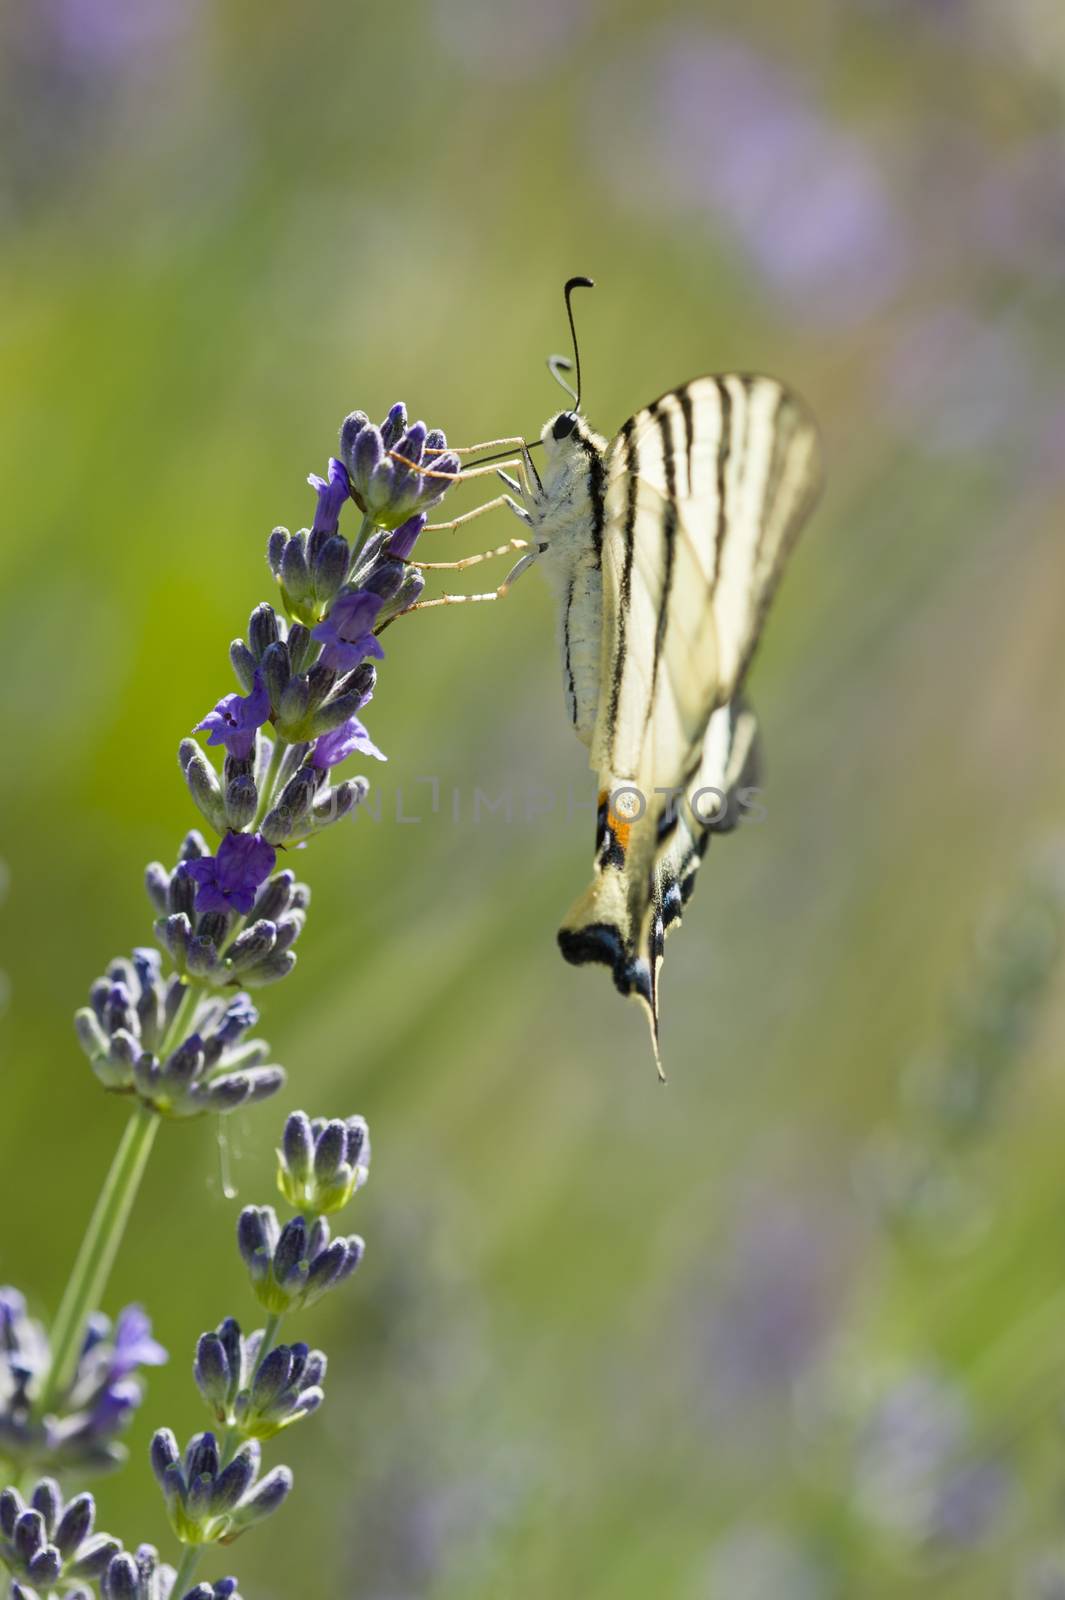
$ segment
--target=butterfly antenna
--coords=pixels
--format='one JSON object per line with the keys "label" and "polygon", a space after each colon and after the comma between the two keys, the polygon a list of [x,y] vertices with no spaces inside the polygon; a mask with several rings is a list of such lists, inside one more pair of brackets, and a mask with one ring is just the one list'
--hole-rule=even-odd
{"label": "butterfly antenna", "polygon": [[[580,358],[572,305],[572,293],[576,287],[594,287],[594,281],[586,276],[575,276],[568,279],[564,287],[564,295],[573,351],[573,361],[557,355],[549,358],[548,364],[551,374],[573,399],[576,407],[579,411],[582,388]],[[572,387],[561,375],[563,371],[575,370],[576,378],[576,388]]]}

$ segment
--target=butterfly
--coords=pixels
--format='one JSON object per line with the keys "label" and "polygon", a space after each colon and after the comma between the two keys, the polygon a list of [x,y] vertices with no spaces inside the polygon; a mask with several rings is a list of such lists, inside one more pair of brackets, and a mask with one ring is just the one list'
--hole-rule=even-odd
{"label": "butterfly", "polygon": [[[550,366],[575,403],[548,420],[539,438],[544,454],[538,471],[524,445],[522,481],[502,473],[515,498],[506,497],[528,528],[526,552],[498,593],[534,562],[546,573],[558,597],[564,694],[570,720],[599,779],[593,879],[564,920],[557,939],[567,961],[607,965],[621,994],[635,997],[647,1012],[659,1076],[659,978],[666,934],[678,925],[711,837],[735,827],[742,799],[758,782],[758,728],[743,695],[744,680],[787,556],[820,491],[821,469],[817,428],[802,402],[773,378],[734,373],[696,378],[666,393],[631,417],[612,440],[595,433],[580,410],[580,370],[571,303],[572,290],[592,281],[575,277],[565,287],[575,363],[554,356]],[[576,390],[558,375],[576,364]]]}

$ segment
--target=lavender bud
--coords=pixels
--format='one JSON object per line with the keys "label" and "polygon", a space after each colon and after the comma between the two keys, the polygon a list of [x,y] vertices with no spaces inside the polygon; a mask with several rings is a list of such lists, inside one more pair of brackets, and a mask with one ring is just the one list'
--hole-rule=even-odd
{"label": "lavender bud", "polygon": [[376,563],[373,569],[362,582],[363,588],[382,597],[386,601],[393,599],[399,592],[410,569],[404,562],[394,558],[384,557]]}
{"label": "lavender bud", "polygon": [[194,1366],[194,1379],[205,1401],[221,1425],[226,1421],[232,1375],[225,1346],[217,1333],[206,1333],[198,1341]]}
{"label": "lavender bud", "polygon": [[253,690],[256,667],[256,660],[242,638],[232,640],[230,647],[230,659],[239,684],[246,694]]}
{"label": "lavender bud", "polygon": [[327,827],[341,820],[366,798],[370,786],[368,780],[363,777],[345,781],[334,787],[321,792],[312,809],[311,820],[315,829]]}
{"label": "lavender bud", "polygon": [[255,607],[249,620],[248,633],[248,641],[251,652],[257,664],[261,664],[266,650],[280,639],[280,628],[276,612],[272,606],[264,602]]}
{"label": "lavender bud", "polygon": [[366,425],[360,431],[354,443],[352,451],[352,463],[349,470],[353,483],[365,495],[370,478],[382,463],[385,448],[381,432],[371,425]]}
{"label": "lavender bud", "polygon": [[407,415],[405,405],[401,402],[397,402],[391,407],[385,420],[382,424],[380,432],[385,449],[390,449],[394,448],[407,426]]}
{"label": "lavender bud", "polygon": [[193,801],[210,826],[220,833],[225,831],[226,819],[218,776],[195,740],[188,738],[182,740],[179,749],[179,762]]}
{"label": "lavender bud", "polygon": [[267,561],[274,576],[279,577],[282,558],[289,539],[289,533],[287,528],[279,526],[273,529],[269,537],[267,547]]}
{"label": "lavender bud", "polygon": [[77,1557],[68,1567],[68,1574],[74,1577],[97,1580],[107,1568],[114,1557],[119,1553],[121,1546],[118,1540],[105,1535],[99,1535],[79,1550]]}
{"label": "lavender bud", "polygon": [[296,675],[304,671],[317,652],[318,647],[309,628],[297,622],[290,627],[287,641],[292,673]]}
{"label": "lavender bud", "polygon": [[314,597],[318,603],[325,603],[333,598],[345,581],[351,562],[351,555],[348,543],[342,536],[336,534],[327,538],[321,547],[314,565],[313,580]]}
{"label": "lavender bud", "polygon": [[274,1513],[286,1499],[293,1486],[293,1475],[286,1466],[278,1466],[264,1476],[237,1508],[231,1519],[231,1527],[234,1534],[241,1532]]}
{"label": "lavender bud", "polygon": [[417,513],[401,524],[394,532],[386,547],[389,555],[402,560],[409,560],[415,545],[428,520],[427,513]]}
{"label": "lavender bud", "polygon": [[303,726],[310,697],[310,693],[306,678],[301,677],[289,680],[276,704],[275,725],[282,737],[293,741],[304,737]]}
{"label": "lavender bud", "polygon": [[311,579],[307,557],[306,534],[296,534],[289,538],[282,561],[280,579],[286,599],[296,606],[300,605],[311,593]]}
{"label": "lavender bud", "polygon": [[308,813],[321,778],[319,771],[312,766],[305,766],[287,783],[277,803],[266,816],[261,826],[262,836],[270,843],[275,845],[284,843],[302,824]]}
{"label": "lavender bud", "polygon": [[242,1211],[238,1220],[238,1248],[252,1278],[253,1286],[262,1281],[269,1273],[273,1251],[279,1232],[276,1215],[272,1207],[262,1207],[248,1206]]}
{"label": "lavender bud", "polygon": [[260,666],[263,682],[269,695],[271,706],[276,709],[280,705],[291,677],[290,661],[287,646],[284,642],[274,641],[267,648],[263,655]]}
{"label": "lavender bud", "polygon": [[277,926],[266,919],[259,919],[241,933],[229,946],[226,953],[227,966],[235,973],[262,959],[271,952],[277,942]]}
{"label": "lavender bud", "polygon": [[257,898],[253,911],[254,916],[275,920],[288,908],[296,875],[288,868],[278,873],[264,885]]}
{"label": "lavender bud", "polygon": [[278,1153],[281,1170],[279,1178],[285,1198],[296,1205],[283,1185],[286,1177],[295,1185],[303,1184],[311,1175],[314,1152],[314,1138],[310,1119],[303,1111],[295,1111],[287,1119],[282,1138],[282,1146]]}
{"label": "lavender bud", "polygon": [[[35,1486],[30,1495],[30,1507],[41,1514],[44,1531],[48,1538],[52,1537],[61,1513],[62,1503],[58,1484],[52,1478],[42,1478]],[[92,1518],[93,1505],[91,1496],[87,1497],[90,1510],[90,1526]],[[83,1532],[82,1537],[89,1531],[87,1527]],[[81,1543],[79,1538],[75,1543]]]}
{"label": "lavender bud", "polygon": [[223,1515],[233,1509],[244,1496],[253,1483],[258,1469],[259,1459],[257,1445],[252,1441],[243,1446],[233,1460],[218,1476],[213,1486],[209,1502],[211,1514],[215,1516]]}
{"label": "lavender bud", "polygon": [[164,914],[168,909],[168,894],[170,875],[160,862],[150,862],[145,871],[145,886],[154,909],[158,914]]}
{"label": "lavender bud", "polygon": [[189,941],[191,937],[191,926],[188,916],[180,914],[159,919],[153,924],[156,936],[169,953],[178,973],[185,973]]}
{"label": "lavender bud", "polygon": [[78,1010],[75,1014],[75,1029],[79,1043],[90,1061],[107,1057],[109,1046],[108,1037],[91,1008],[86,1007]]}
{"label": "lavender bud", "polygon": [[275,951],[254,966],[244,969],[241,980],[250,987],[260,988],[282,980],[290,974],[297,962],[296,953],[289,950],[279,952]]}
{"label": "lavender bud", "polygon": [[46,1514],[46,1522],[55,1529],[53,1540],[64,1561],[69,1560],[91,1534],[95,1516],[95,1507],[92,1495],[83,1493],[71,1500],[57,1522],[58,1507],[61,1502],[57,1485],[52,1485],[55,1495],[50,1514]]}
{"label": "lavender bud", "polygon": [[369,420],[365,412],[355,411],[345,418],[339,431],[339,445],[341,456],[351,475],[353,469],[353,450],[359,434],[367,425]]}
{"label": "lavender bud", "polygon": [[168,893],[168,908],[171,914],[180,913],[190,917],[194,910],[196,887],[195,880],[190,876],[187,863],[180,861],[174,872],[170,875]]}
{"label": "lavender bud", "polygon": [[227,787],[224,800],[224,827],[218,831],[225,831],[225,826],[234,831],[241,831],[250,825],[255,815],[258,804],[258,791],[254,781],[250,776],[242,776],[234,779]]}

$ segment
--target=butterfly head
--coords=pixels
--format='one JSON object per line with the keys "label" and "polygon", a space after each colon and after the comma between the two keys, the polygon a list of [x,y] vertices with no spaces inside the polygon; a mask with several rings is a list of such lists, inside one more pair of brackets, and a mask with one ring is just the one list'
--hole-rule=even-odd
{"label": "butterfly head", "polygon": [[559,458],[579,443],[582,431],[582,419],[576,410],[565,410],[548,420],[541,432],[541,439],[548,461]]}
{"label": "butterfly head", "polygon": [[588,469],[588,459],[591,454],[602,455],[607,442],[595,434],[584,417],[574,409],[559,412],[548,420],[541,432],[540,439],[544,454],[543,479],[545,488],[554,493],[569,492],[572,485],[585,479]]}

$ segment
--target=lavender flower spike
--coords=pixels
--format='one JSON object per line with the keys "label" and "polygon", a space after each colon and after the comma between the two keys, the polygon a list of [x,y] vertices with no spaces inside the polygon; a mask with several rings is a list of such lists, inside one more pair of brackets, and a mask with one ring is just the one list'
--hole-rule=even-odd
{"label": "lavender flower spike", "polygon": [[270,698],[260,673],[256,671],[250,695],[244,696],[234,692],[223,697],[193,731],[208,730],[208,745],[225,745],[229,754],[239,760],[248,760],[254,749],[257,729],[267,721],[270,715]]}

